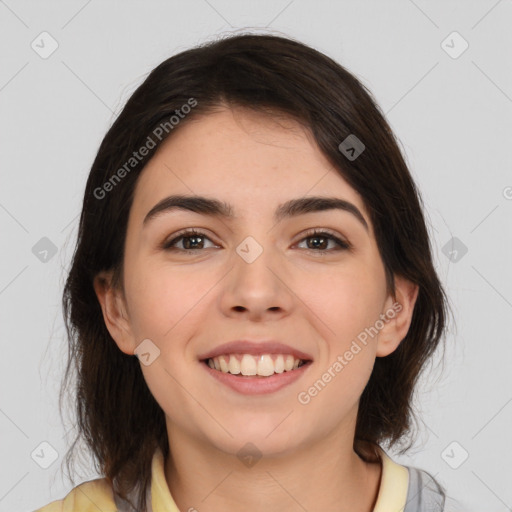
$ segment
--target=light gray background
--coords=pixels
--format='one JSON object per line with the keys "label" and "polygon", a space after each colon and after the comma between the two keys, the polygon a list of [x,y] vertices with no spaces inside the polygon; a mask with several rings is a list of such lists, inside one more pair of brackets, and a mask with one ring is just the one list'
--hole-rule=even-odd
{"label": "light gray background", "polygon": [[[415,447],[406,458],[389,453],[396,461],[429,470],[468,510],[494,512],[512,511],[512,400],[510,320],[512,316],[512,174],[511,170],[512,110],[512,1],[339,1],[280,0],[259,2],[218,0],[128,2],[98,1],[0,1],[0,83],[1,177],[0,200],[1,258],[0,281],[1,368],[0,427],[0,511],[28,511],[64,496],[72,487],[59,473],[63,455],[73,437],[64,435],[71,425],[63,426],[56,406],[64,362],[65,342],[60,300],[65,273],[71,258],[86,177],[102,138],[129,95],[153,67],[171,55],[222,33],[246,27],[292,36],[328,54],[352,71],[372,91],[396,133],[424,199],[431,228],[437,268],[452,300],[458,328],[450,326],[444,370],[435,368],[423,379],[416,406],[424,421]],[[43,236],[56,245],[57,253],[43,263],[31,250]],[[45,30],[58,42],[58,49],[45,60],[31,48],[32,41],[49,49],[49,40],[40,41]],[[45,441],[58,452],[58,459],[45,470],[36,463],[31,453],[52,453]],[[462,258],[442,250],[456,236],[469,250]],[[463,41],[449,36],[456,30],[470,47],[455,59],[444,50],[459,53]],[[81,482],[98,476],[86,465]]]}

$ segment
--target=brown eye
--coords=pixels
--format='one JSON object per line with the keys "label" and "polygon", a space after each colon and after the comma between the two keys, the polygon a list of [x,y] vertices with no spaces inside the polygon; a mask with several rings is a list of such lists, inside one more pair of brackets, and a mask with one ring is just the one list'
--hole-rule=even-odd
{"label": "brown eye", "polygon": [[[183,232],[178,236],[174,238],[169,242],[165,242],[162,248],[168,250],[175,250],[173,249],[189,252],[193,250],[204,249],[205,240],[211,241],[205,234],[199,231],[193,230],[190,230]],[[182,247],[175,247],[178,242],[182,241]]]}
{"label": "brown eye", "polygon": [[[307,234],[301,241],[308,240],[312,240],[313,243],[310,244],[308,243],[307,249],[316,252],[330,252],[333,250],[343,250],[350,249],[350,244],[340,239],[332,233],[325,231],[319,231],[315,230]],[[333,249],[328,249],[328,244],[330,241],[334,242],[338,247]]]}

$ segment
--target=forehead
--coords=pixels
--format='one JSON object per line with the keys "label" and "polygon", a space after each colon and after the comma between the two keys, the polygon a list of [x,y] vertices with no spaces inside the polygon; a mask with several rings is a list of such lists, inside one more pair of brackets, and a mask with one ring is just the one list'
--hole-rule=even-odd
{"label": "forehead", "polygon": [[370,223],[361,196],[340,176],[317,146],[310,132],[294,120],[284,117],[274,118],[262,113],[241,109],[227,109],[198,117],[185,123],[163,143],[141,173],[137,183],[133,205],[134,215],[141,218],[161,199],[172,194],[193,194],[214,197],[233,205],[237,216],[261,215],[265,209],[274,209],[276,204],[285,202],[289,199],[311,195],[337,196],[354,203]]}

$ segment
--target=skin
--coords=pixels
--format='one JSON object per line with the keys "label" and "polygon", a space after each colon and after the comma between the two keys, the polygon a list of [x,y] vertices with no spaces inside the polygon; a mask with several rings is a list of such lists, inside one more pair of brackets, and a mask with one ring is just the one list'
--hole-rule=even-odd
{"label": "skin", "polygon": [[[165,462],[165,475],[172,496],[183,512],[191,507],[212,512],[230,510],[307,511],[326,510],[370,512],[374,507],[380,485],[381,465],[366,463],[352,450],[359,399],[371,373],[376,357],[384,357],[393,352],[407,333],[419,288],[396,275],[396,299],[387,294],[384,269],[369,216],[362,199],[328,162],[305,129],[290,119],[276,120],[252,111],[227,108],[183,124],[159,149],[140,175],[129,217],[124,262],[124,294],[110,286],[111,273],[100,273],[94,282],[108,330],[123,353],[132,354],[141,341],[148,338],[160,349],[160,356],[142,370],[150,390],[165,413],[171,455]],[[278,392],[257,396],[242,395],[224,386],[205,371],[197,357],[213,347],[234,339],[277,339],[312,355],[313,363],[305,375]],[[228,220],[177,210],[163,214],[143,226],[144,215],[161,199],[175,193],[204,195],[231,203],[238,219]],[[306,406],[298,402],[297,394],[308,389],[351,345],[356,336],[399,301],[402,309]],[[310,213],[275,223],[272,217],[277,204],[308,195],[337,196],[357,205],[369,225],[369,231],[349,212],[334,210]],[[207,234],[193,254],[158,248],[163,241],[172,240],[182,228],[195,228]],[[313,239],[304,236],[312,228],[327,228],[352,245],[352,250],[338,250],[334,240],[316,250]],[[263,253],[250,265],[236,253],[236,247],[249,235],[263,247]],[[241,463],[236,453],[248,442],[252,442],[263,456],[252,468]],[[183,238],[174,245],[183,249]]]}

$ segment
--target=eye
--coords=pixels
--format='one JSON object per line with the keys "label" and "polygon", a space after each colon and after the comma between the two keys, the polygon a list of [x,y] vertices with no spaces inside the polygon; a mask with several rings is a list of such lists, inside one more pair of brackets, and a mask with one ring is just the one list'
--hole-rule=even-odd
{"label": "eye", "polygon": [[[193,230],[188,230],[183,232],[176,237],[169,241],[164,243],[162,247],[164,249],[171,250],[176,249],[178,250],[190,252],[190,250],[196,250],[204,248],[204,241],[207,240],[212,241],[206,235],[205,233],[199,231]],[[177,242],[183,241],[183,247],[175,247]]]}
{"label": "eye", "polygon": [[330,252],[332,251],[327,249],[327,247],[329,241],[333,242],[339,247],[332,250],[347,250],[351,248],[351,246],[349,243],[342,240],[332,233],[327,230],[319,230],[315,229],[312,231],[308,232],[301,242],[305,240],[313,240],[314,244],[310,247],[306,248],[314,252]]}

